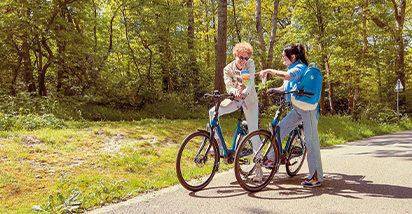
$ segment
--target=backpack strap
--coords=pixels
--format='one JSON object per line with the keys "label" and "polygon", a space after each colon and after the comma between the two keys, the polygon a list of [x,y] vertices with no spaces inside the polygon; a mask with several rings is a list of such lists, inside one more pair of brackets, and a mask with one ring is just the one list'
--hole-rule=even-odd
{"label": "backpack strap", "polygon": [[310,67],[315,67],[316,69],[316,66],[314,62],[312,62],[307,66]]}

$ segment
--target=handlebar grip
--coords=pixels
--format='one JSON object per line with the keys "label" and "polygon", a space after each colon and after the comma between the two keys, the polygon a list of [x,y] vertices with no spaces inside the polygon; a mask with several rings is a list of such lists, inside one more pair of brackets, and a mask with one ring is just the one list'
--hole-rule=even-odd
{"label": "handlebar grip", "polygon": [[315,94],[310,92],[309,92],[302,90],[304,89],[299,89],[297,92],[297,94],[301,96],[304,95],[308,95],[312,96]]}
{"label": "handlebar grip", "polygon": [[203,96],[204,99],[208,97],[220,98],[227,97],[230,99],[234,99],[236,97],[232,94],[220,94],[218,93],[220,92],[216,91],[213,93],[215,94],[205,93]]}
{"label": "handlebar grip", "polygon": [[213,96],[213,95],[209,93],[205,93],[203,96],[203,99],[206,99],[208,97]]}
{"label": "handlebar grip", "polygon": [[284,94],[285,92],[283,89],[279,88],[271,88],[267,90],[266,93],[269,94]]}

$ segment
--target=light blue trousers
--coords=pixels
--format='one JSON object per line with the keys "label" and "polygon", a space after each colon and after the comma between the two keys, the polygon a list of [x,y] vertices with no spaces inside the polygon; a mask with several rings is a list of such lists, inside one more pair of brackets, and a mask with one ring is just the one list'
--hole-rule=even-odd
{"label": "light blue trousers", "polygon": [[[297,126],[303,121],[304,133],[307,150],[307,160],[310,174],[309,178],[313,177],[316,172],[319,181],[323,182],[323,172],[321,159],[320,148],[320,144],[317,125],[318,125],[317,110],[307,111],[294,107],[291,111],[280,123],[280,136],[282,140]],[[272,156],[270,153],[268,157]]]}

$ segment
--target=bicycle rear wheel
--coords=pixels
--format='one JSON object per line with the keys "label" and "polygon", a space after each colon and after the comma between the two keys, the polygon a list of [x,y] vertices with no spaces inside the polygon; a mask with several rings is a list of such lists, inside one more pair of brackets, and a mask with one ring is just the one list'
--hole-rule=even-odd
{"label": "bicycle rear wheel", "polygon": [[[279,165],[277,164],[272,168],[267,168],[263,167],[263,162],[268,159],[268,153],[273,147],[275,150],[274,155],[275,163],[278,163],[279,158],[277,146],[274,144],[272,145],[270,134],[267,130],[256,130],[246,135],[236,152],[234,168],[236,178],[241,187],[246,190],[253,192],[261,190],[269,184],[278,169]],[[252,140],[260,140],[261,144],[258,151],[253,151]],[[261,179],[258,179],[259,176],[257,176],[259,168],[262,170],[262,174]]]}
{"label": "bicycle rear wheel", "polygon": [[306,147],[305,143],[303,139],[303,131],[302,133],[300,129],[299,131],[301,132],[301,136],[299,137],[297,132],[292,132],[294,133],[291,139],[290,145],[288,151],[288,155],[286,163],[286,170],[288,175],[292,177],[293,176],[294,176],[298,173],[302,166],[304,162],[306,155]]}
{"label": "bicycle rear wheel", "polygon": [[[215,143],[211,143],[209,132],[203,131],[196,131],[186,137],[186,138],[181,145],[177,155],[176,166],[176,171],[178,179],[182,186],[191,191],[197,191],[202,189],[208,185],[211,181],[215,173],[218,169],[218,165],[219,157],[218,158],[219,151]],[[214,152],[210,151],[214,150]]]}

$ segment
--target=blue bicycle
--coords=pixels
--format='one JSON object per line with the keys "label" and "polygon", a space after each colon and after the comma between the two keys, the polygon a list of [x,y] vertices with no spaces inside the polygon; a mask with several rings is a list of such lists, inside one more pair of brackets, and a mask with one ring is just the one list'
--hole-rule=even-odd
{"label": "blue bicycle", "polygon": [[[301,90],[286,92],[272,89],[269,94],[280,94],[280,104],[273,120],[269,125],[267,130],[262,129],[251,132],[244,138],[242,143],[239,146],[238,151],[246,150],[250,148],[250,144],[249,141],[253,139],[261,140],[261,147],[256,155],[250,156],[244,156],[242,153],[236,154],[234,162],[235,174],[237,181],[244,189],[252,192],[261,190],[268,185],[279,168],[279,164],[285,164],[288,175],[293,176],[297,174],[303,164],[306,154],[306,146],[303,133],[303,124],[298,125],[295,129],[290,132],[288,139],[284,148],[282,148],[279,132],[279,123],[285,104],[284,95],[291,93],[293,93],[298,96],[308,96],[314,94]],[[258,182],[253,179],[254,172],[258,168],[267,169],[263,171],[263,178]],[[268,159],[274,159],[272,167],[265,167],[264,162],[268,161]],[[274,153],[269,154],[273,147]],[[267,149],[267,145],[271,145],[271,147]],[[273,158],[268,157],[273,154]]]}
{"label": "blue bicycle", "polygon": [[[226,98],[234,99],[234,96],[229,94],[220,94],[216,89],[213,94],[206,93],[203,97],[213,97],[215,105],[215,114],[211,124],[206,127],[207,130],[198,130],[190,134],[185,138],[180,147],[177,155],[176,164],[176,171],[178,179],[182,186],[191,191],[197,191],[202,189],[210,183],[216,171],[218,171],[220,164],[220,158],[222,157],[225,164],[233,164],[235,153],[239,144],[248,131],[246,121],[243,120],[243,110],[242,108],[238,121],[232,145],[230,149],[226,145],[222,132],[218,118],[220,103]],[[248,149],[241,152],[242,156],[246,156],[253,154],[253,150]],[[215,132],[220,140],[223,151],[219,151],[219,146],[215,139]]]}

